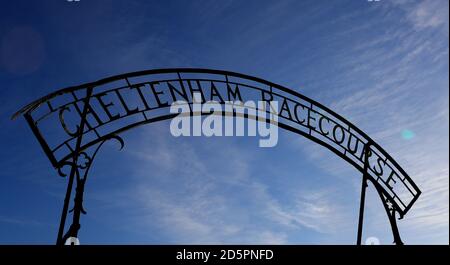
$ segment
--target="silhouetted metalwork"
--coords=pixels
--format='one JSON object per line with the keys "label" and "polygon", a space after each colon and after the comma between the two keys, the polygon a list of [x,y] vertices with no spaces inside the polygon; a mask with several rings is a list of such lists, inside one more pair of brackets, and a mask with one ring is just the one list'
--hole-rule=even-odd
{"label": "silhouetted metalwork", "polygon": [[[396,222],[397,216],[402,219],[420,195],[420,190],[408,175],[388,153],[362,131],[342,117],[319,103],[295,91],[259,78],[226,71],[203,69],[157,69],[130,73],[111,77],[83,85],[63,89],[50,94],[24,107],[12,117],[23,115],[51,163],[58,171],[61,176],[67,176],[63,172],[64,167],[70,167],[68,183],[57,241],[57,244],[63,244],[69,237],[77,237],[80,226],[80,215],[85,213],[83,206],[83,193],[89,170],[98,151],[107,140],[116,139],[123,148],[124,142],[119,135],[132,128],[146,124],[171,119],[177,115],[169,112],[170,103],[181,99],[192,105],[192,95],[196,92],[201,94],[203,102],[212,99],[223,104],[227,101],[243,101],[250,100],[267,101],[276,100],[281,103],[278,112],[279,127],[303,136],[327,148],[362,172],[362,185],[357,240],[357,244],[361,244],[365,196],[368,181],[373,184],[382,201],[390,222],[395,244],[402,244]],[[76,184],[72,215],[73,219],[68,231],[64,233],[74,180]]]}

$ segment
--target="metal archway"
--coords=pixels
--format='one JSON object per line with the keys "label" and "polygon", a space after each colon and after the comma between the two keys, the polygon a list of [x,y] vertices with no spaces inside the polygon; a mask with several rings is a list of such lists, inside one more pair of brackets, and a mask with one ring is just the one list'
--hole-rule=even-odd
{"label": "metal archway", "polygon": [[[62,170],[66,166],[70,167],[69,179],[56,243],[60,245],[70,238],[77,238],[80,227],[80,215],[85,213],[83,206],[83,198],[84,188],[92,162],[103,143],[114,138],[124,147],[124,142],[120,134],[135,127],[150,123],[174,118],[176,114],[168,113],[170,104],[180,99],[192,105],[192,93],[200,93],[202,100],[214,100],[223,104],[227,101],[237,100],[243,102],[250,99],[264,101],[275,100],[282,103],[278,113],[279,127],[303,136],[327,148],[362,172],[362,185],[357,240],[357,244],[361,245],[365,196],[368,180],[372,183],[381,199],[390,222],[395,244],[402,244],[396,221],[398,215],[401,220],[420,196],[421,191],[408,175],[389,154],[366,134],[344,118],[321,104],[295,91],[262,79],[233,72],[207,69],[176,68],[140,71],[111,77],[94,82],[59,90],[29,104],[16,113],[13,118],[23,115],[51,163],[61,176],[67,176]],[[69,229],[64,233],[74,181],[76,181],[72,220]]]}

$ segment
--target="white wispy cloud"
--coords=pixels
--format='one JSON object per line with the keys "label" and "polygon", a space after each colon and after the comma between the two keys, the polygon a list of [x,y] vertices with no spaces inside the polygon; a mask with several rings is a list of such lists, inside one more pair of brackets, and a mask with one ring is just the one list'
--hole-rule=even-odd
{"label": "white wispy cloud", "polygon": [[331,234],[335,233],[339,230],[339,226],[345,223],[345,218],[340,212],[340,205],[334,203],[330,197],[324,192],[319,190],[320,191],[308,192],[302,192],[294,202],[292,206],[284,207],[275,201],[273,200],[269,200],[267,209],[270,217],[281,224],[294,228],[302,229],[303,227],[325,234]]}
{"label": "white wispy cloud", "polygon": [[48,224],[38,221],[29,219],[13,217],[9,216],[0,216],[0,223],[4,223],[16,225],[21,226],[49,226]]}
{"label": "white wispy cloud", "polygon": [[[226,143],[212,141],[206,150],[187,141],[178,141],[166,133],[162,126],[157,129],[149,130],[143,129],[142,135],[152,140],[146,142],[128,143],[127,156],[134,158],[137,165],[133,171],[132,184],[115,196],[117,203],[114,207],[126,207],[123,203],[125,196],[127,201],[140,211],[137,217],[131,221],[130,227],[137,227],[142,231],[160,231],[168,243],[210,243],[277,244],[302,243],[302,238],[291,238],[292,233],[310,231],[315,233],[334,234],[347,224],[347,220],[339,211],[341,206],[333,201],[332,193],[327,190],[308,191],[300,188],[297,193],[289,196],[289,203],[281,202],[275,195],[270,193],[267,184],[254,175],[252,165],[255,161],[229,137]],[[111,200],[111,195],[109,191],[106,199],[97,194],[96,199],[108,204],[115,204]]]}
{"label": "white wispy cloud", "polygon": [[[448,242],[449,226],[449,184],[448,143],[449,127],[448,98],[448,75],[444,75],[448,67],[448,1],[426,1],[418,2],[400,1],[389,8],[400,8],[405,16],[407,23],[400,23],[396,28],[392,28],[375,38],[360,43],[353,48],[351,53],[342,53],[343,66],[352,69],[346,77],[350,78],[359,71],[367,74],[368,80],[358,82],[360,86],[351,85],[351,90],[342,87],[342,91],[348,91],[333,101],[330,107],[364,130],[393,156],[406,170],[417,184],[423,193],[410,212],[399,224],[407,243],[436,242]],[[323,168],[335,172],[347,170],[334,160],[325,162]],[[315,147],[305,150],[305,154],[313,153],[312,159],[323,161],[324,152]],[[407,129],[414,131],[416,137],[408,141],[401,138],[401,131]],[[373,213],[369,219],[378,220],[385,218],[385,212]],[[394,47],[383,45],[388,43],[397,43]],[[373,221],[373,227],[380,223]],[[359,186],[354,186],[359,191]]]}
{"label": "white wispy cloud", "polygon": [[409,9],[408,18],[414,25],[417,29],[422,29],[430,27],[438,27],[443,26],[442,28],[447,30],[448,35],[449,12],[448,7],[448,1],[442,0],[426,0],[420,2],[416,4],[413,8]]}

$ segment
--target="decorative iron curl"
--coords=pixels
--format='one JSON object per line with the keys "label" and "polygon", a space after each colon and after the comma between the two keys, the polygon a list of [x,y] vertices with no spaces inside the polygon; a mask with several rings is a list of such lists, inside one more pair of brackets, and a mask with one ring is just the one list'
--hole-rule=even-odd
{"label": "decorative iron curl", "polygon": [[[78,173],[77,173],[79,176],[79,169],[81,169],[85,170],[84,175],[83,173],[83,178],[87,177],[87,174],[99,150],[104,143],[110,140],[116,140],[120,145],[119,151],[121,151],[124,147],[124,139],[117,135],[109,135],[109,136],[101,141],[97,146],[91,157],[86,151],[81,151],[77,157],[77,164],[75,165],[74,160],[76,158],[72,158],[72,161],[66,161],[62,162],[60,167],[57,168],[58,173],[61,177],[65,177],[68,175],[62,171],[63,168],[67,166],[71,167],[75,166],[75,168],[76,168]],[[86,160],[85,164],[80,164],[78,160],[82,155]]]}
{"label": "decorative iron curl", "polygon": [[[79,220],[81,214],[87,214],[83,204],[84,187],[88,176],[89,171],[98,152],[105,142],[112,140],[116,140],[120,145],[119,151],[123,149],[124,145],[124,140],[120,136],[116,135],[110,135],[97,145],[97,146],[91,156],[85,151],[87,150],[82,150],[79,154],[72,159],[72,161],[68,161],[64,162],[62,167],[58,169],[58,171],[62,177],[66,176],[61,169],[64,166],[71,166],[74,171],[76,178],[76,184],[74,200],[74,204],[73,208],[68,212],[73,214],[73,219],[72,223],[66,233],[62,237],[62,242],[66,242],[68,238],[73,237],[77,237],[77,233],[81,226]],[[85,159],[82,164],[77,160],[81,157]]]}

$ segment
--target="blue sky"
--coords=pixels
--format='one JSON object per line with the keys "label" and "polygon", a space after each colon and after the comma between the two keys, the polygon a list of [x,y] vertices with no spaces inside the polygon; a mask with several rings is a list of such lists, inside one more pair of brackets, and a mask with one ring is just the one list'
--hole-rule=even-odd
{"label": "blue sky", "polygon": [[[23,119],[11,121],[10,116],[24,105],[57,89],[100,79],[107,76],[144,69],[179,67],[195,67],[228,70],[260,77],[293,89],[333,109],[363,130],[389,152],[424,192],[403,221],[398,221],[401,234],[406,244],[448,244],[449,240],[449,48],[448,0],[370,2],[363,0],[335,1],[120,1],[83,0],[75,2],[62,1],[2,1],[0,12],[0,142],[0,244],[54,244],[56,236],[66,183],[53,169]],[[79,237],[82,244],[266,243],[279,244],[355,244],[361,174],[329,151],[300,136],[281,131],[277,147],[267,149],[259,148],[256,137],[185,137],[175,138],[170,134],[168,121],[141,127],[124,134],[125,148],[119,152],[115,144],[107,144],[97,158],[86,187],[85,206],[88,214],[82,217]],[[382,206],[373,189],[368,190],[363,239],[376,236],[383,245],[392,243],[389,225]]]}

